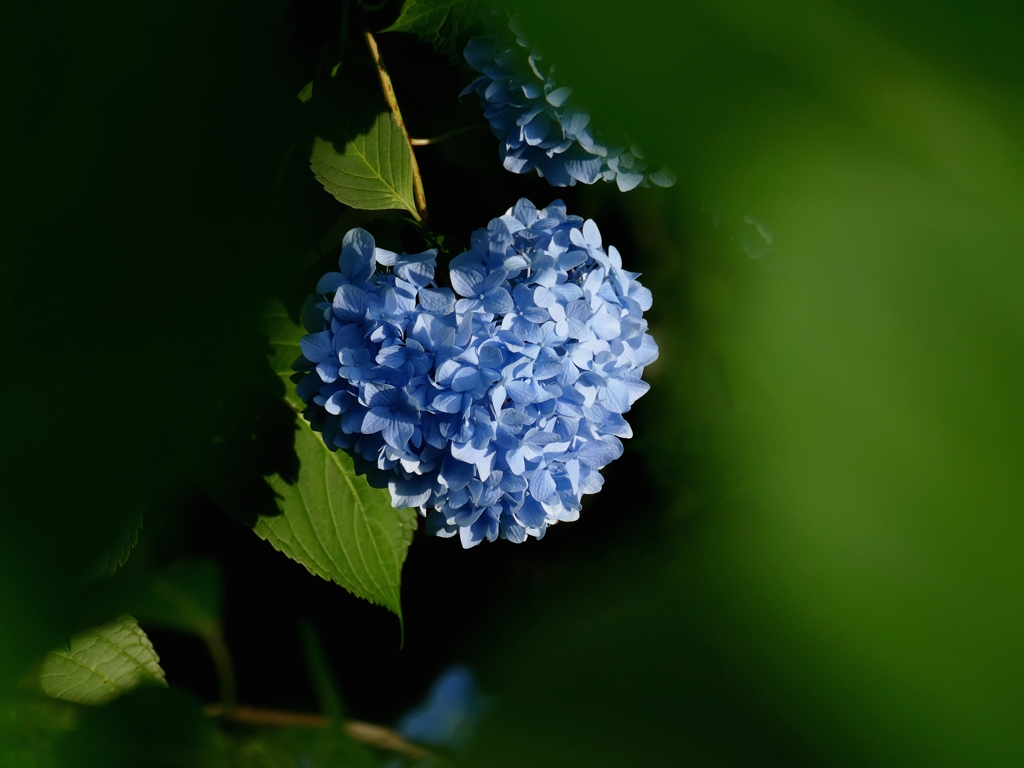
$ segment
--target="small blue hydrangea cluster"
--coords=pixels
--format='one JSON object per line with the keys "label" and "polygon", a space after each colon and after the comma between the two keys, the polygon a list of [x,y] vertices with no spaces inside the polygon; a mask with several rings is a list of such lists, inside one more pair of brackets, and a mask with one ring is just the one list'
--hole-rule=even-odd
{"label": "small blue hydrangea cluster", "polygon": [[[462,664],[456,664],[447,668],[437,677],[424,701],[401,717],[396,725],[397,732],[406,739],[416,744],[432,748],[440,748],[453,753],[463,752],[469,746],[481,717],[493,705],[493,700],[480,691],[473,670]],[[414,762],[404,756],[396,755],[385,764],[385,768],[405,768],[410,765],[419,768],[437,767],[439,761],[431,755]]]}
{"label": "small blue hydrangea cluster", "polygon": [[527,536],[542,537],[550,524],[578,519],[582,495],[601,490],[601,468],[620,456],[631,431],[623,415],[649,387],[640,377],[659,352],[642,315],[652,304],[651,292],[637,281],[638,275],[624,270],[617,249],[604,246],[596,223],[568,215],[561,200],[541,210],[524,198],[509,211],[472,235],[471,249],[451,260],[449,289],[435,283],[436,250],[405,256],[375,247],[373,236],[361,229],[350,230],[343,242],[339,272],[329,272],[317,284],[325,326],[303,337],[298,367],[312,371],[297,386],[309,420],[321,430],[326,446],[344,450],[385,473],[395,507],[417,507],[431,533],[446,537],[459,533],[466,548],[498,537],[521,543]]}
{"label": "small blue hydrangea cluster", "polygon": [[520,174],[535,170],[555,186],[574,186],[578,181],[588,185],[600,180],[615,181],[622,192],[641,186],[672,186],[676,176],[666,169],[647,174],[644,157],[637,147],[615,146],[602,141],[592,128],[590,116],[572,103],[572,88],[556,84],[553,66],[546,67],[541,56],[533,51],[513,20],[507,25],[511,32],[499,27],[492,36],[472,38],[463,53],[471,68],[481,73],[461,94],[477,93],[493,132],[501,141],[499,152],[505,169]]}

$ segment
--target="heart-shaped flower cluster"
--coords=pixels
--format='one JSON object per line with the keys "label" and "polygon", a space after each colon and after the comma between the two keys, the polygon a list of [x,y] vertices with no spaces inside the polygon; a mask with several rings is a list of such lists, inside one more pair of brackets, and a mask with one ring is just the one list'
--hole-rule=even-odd
{"label": "heart-shaped flower cluster", "polygon": [[601,490],[601,468],[620,456],[631,431],[622,414],[650,387],[640,379],[644,368],[659,356],[642,314],[651,306],[652,296],[622,264],[615,247],[604,248],[596,223],[568,215],[561,200],[541,210],[525,199],[472,235],[472,249],[451,260],[451,289],[435,283],[436,250],[406,256],[377,248],[371,234],[361,229],[350,230],[343,242],[338,271],[325,274],[315,289],[322,296],[323,328],[302,337],[299,365],[311,371],[297,386],[309,419],[329,447],[341,449],[385,474],[395,507],[415,507],[426,517],[427,531],[444,537],[460,533],[465,548],[498,537],[521,543],[527,536],[542,537],[548,525],[578,519],[582,495]]}
{"label": "heart-shaped flower cluster", "polygon": [[477,93],[493,133],[500,139],[499,152],[505,169],[520,174],[535,170],[555,186],[574,186],[578,181],[589,185],[599,180],[614,181],[623,192],[639,186],[672,186],[676,176],[666,169],[650,173],[640,150],[634,146],[618,146],[603,140],[593,129],[590,116],[573,103],[572,89],[556,82],[553,67],[547,65],[539,54],[533,51],[513,18],[506,27],[496,25],[493,17],[484,17],[494,31],[490,36],[471,38],[464,52],[465,59],[472,68],[481,73],[461,94]]}

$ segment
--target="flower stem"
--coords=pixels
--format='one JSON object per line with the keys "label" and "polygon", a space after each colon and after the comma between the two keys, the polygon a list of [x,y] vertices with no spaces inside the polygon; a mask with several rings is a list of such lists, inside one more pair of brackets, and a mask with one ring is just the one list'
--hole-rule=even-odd
{"label": "flower stem", "polygon": [[237,702],[236,684],[232,658],[224,638],[222,630],[219,626],[214,626],[202,631],[201,636],[214,662],[218,678],[221,696],[225,712],[233,709]]}
{"label": "flower stem", "polygon": [[391,80],[379,51],[376,41],[371,32],[366,29],[365,37],[379,75],[385,100],[403,133],[409,146],[413,179],[413,188],[418,217],[425,223],[428,219],[427,207],[421,175],[413,148],[413,142],[403,120]]}

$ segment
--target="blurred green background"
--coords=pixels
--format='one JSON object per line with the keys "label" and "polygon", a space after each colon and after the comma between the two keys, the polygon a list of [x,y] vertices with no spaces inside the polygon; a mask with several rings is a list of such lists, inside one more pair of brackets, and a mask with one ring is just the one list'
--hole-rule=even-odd
{"label": "blurred green background", "polygon": [[[281,159],[303,128],[297,94],[338,24],[334,3],[9,7],[3,12],[5,190],[0,316],[8,333],[3,377],[3,528],[0,539],[0,698],[18,697],[25,671],[72,632],[98,620],[78,604],[80,577],[147,512],[131,567],[142,575],[183,558],[217,557],[225,574],[226,633],[239,663],[240,695],[250,703],[309,710],[317,701],[305,675],[295,617],[312,614],[322,633],[351,713],[386,722],[416,700],[439,669],[454,658],[472,662],[496,702],[464,764],[486,766],[1021,765],[1024,761],[1024,471],[1024,146],[1024,8],[1018,3],[523,2],[516,4],[525,30],[607,132],[621,131],[680,177],[672,190],[561,189],[479,168],[498,159],[485,129],[420,155],[435,226],[463,237],[526,194],[540,205],[564,195],[571,211],[594,219],[655,294],[650,323],[663,355],[648,371],[652,389],[629,418],[637,436],[579,522],[555,528],[543,543],[461,551],[456,543],[416,537],[403,576],[407,647],[399,652],[393,620],[285,561],[184,481],[219,466],[209,442],[255,408],[251,385],[264,374],[258,319],[268,297],[300,302],[311,249],[339,214],[303,164]],[[223,744],[194,702],[218,697],[201,647],[154,632],[171,691],[144,691],[87,717],[62,757],[68,763],[155,764],[144,743],[174,764],[221,764]],[[410,130],[441,133],[460,84],[446,61],[420,46],[382,39],[400,99],[406,88]]]}
{"label": "blurred green background", "polygon": [[[503,748],[482,753],[480,764],[686,764],[1015,765],[1024,760],[1024,625],[1022,617],[1024,310],[1022,115],[1022,7],[1015,3],[619,3],[615,2],[523,3],[523,27],[603,124],[630,131],[648,155],[680,172],[674,200],[636,195],[627,202],[638,238],[658,258],[643,265],[656,297],[654,331],[663,349],[639,433],[678,522],[664,548],[601,564],[549,600],[548,618],[518,617],[508,653],[523,653],[506,679],[519,696],[493,734]],[[621,524],[642,527],[650,511],[627,507]]]}

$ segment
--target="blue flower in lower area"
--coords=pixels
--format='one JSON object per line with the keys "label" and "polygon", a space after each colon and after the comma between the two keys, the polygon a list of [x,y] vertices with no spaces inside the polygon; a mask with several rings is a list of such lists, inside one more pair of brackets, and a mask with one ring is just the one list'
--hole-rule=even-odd
{"label": "blue flower in lower area", "polygon": [[479,691],[473,671],[463,665],[453,665],[441,673],[431,688],[425,701],[404,715],[397,724],[397,730],[403,737],[419,744],[434,747],[448,747],[457,749],[465,745],[486,705],[486,699]]}
{"label": "blue flower in lower area", "polygon": [[593,128],[590,116],[572,102],[572,89],[556,82],[553,67],[545,64],[541,56],[534,52],[513,19],[505,29],[487,18],[495,28],[491,36],[471,38],[463,55],[471,67],[482,74],[463,91],[463,95],[475,92],[494,133],[501,141],[499,152],[504,168],[515,173],[526,173],[534,169],[554,186],[573,186],[578,182],[591,184],[599,180],[616,182],[620,190],[627,191],[638,186],[672,186],[676,177],[666,169],[650,173],[643,155],[636,146],[619,146],[604,140]]}
{"label": "blue flower in lower area", "polygon": [[309,372],[297,389],[329,449],[342,449],[372,466],[377,478],[386,478],[395,507],[417,507],[432,535],[459,536],[464,548],[501,538],[518,543],[529,537],[541,538],[549,526],[578,519],[583,496],[602,489],[601,469],[623,453],[622,441],[633,434],[623,416],[648,389],[641,374],[659,355],[643,316],[653,300],[612,246],[605,247],[596,223],[568,215],[560,200],[540,210],[525,198],[472,236],[473,248],[452,260],[449,273],[456,292],[435,283],[436,253],[396,254],[378,249],[367,231],[354,230],[346,237],[340,260],[342,271],[323,278],[317,287],[333,287],[318,305],[324,319],[302,339],[298,368]]}
{"label": "blue flower in lower area", "polygon": [[[457,664],[445,669],[434,682],[425,701],[402,716],[395,728],[401,736],[414,743],[448,754],[464,749],[472,736],[479,720],[490,704],[489,698],[481,694],[472,670],[465,665]],[[421,767],[450,764],[441,757],[428,756],[412,764],[407,758],[396,757],[387,763],[387,768],[400,768],[413,764]]]}

